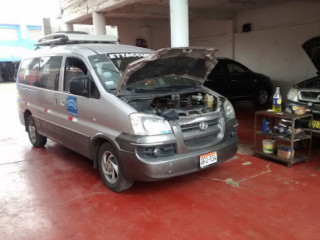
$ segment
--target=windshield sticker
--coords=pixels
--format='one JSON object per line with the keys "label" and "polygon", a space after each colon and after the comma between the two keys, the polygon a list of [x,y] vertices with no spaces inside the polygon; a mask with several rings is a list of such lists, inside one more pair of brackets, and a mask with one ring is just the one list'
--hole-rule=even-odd
{"label": "windshield sticker", "polygon": [[110,85],[114,85],[114,81],[107,81],[106,80],[105,85],[110,86]]}
{"label": "windshield sticker", "polygon": [[141,58],[146,57],[150,55],[150,53],[111,53],[113,54],[108,54],[109,58],[111,59],[128,58],[135,58],[139,57]]}
{"label": "windshield sticker", "polygon": [[68,113],[73,114],[71,115],[75,115],[79,114],[77,112],[77,98],[72,96],[68,96],[67,98],[66,105]]}
{"label": "windshield sticker", "polygon": [[113,75],[109,72],[104,72],[103,75],[104,77],[108,78],[112,76]]}

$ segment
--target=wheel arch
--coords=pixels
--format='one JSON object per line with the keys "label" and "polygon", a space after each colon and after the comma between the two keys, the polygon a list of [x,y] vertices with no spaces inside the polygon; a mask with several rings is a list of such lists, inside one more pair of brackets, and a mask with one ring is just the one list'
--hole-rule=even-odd
{"label": "wheel arch", "polygon": [[24,115],[24,119],[25,131],[27,132],[28,131],[28,127],[27,120],[30,115],[32,115],[32,112],[31,114],[30,110],[25,110]]}
{"label": "wheel arch", "polygon": [[93,165],[96,170],[97,166],[98,160],[98,155],[99,149],[103,143],[107,142],[111,144],[115,149],[119,149],[119,147],[117,143],[110,138],[104,135],[100,134],[98,134],[91,138],[90,143],[90,157],[93,161]]}

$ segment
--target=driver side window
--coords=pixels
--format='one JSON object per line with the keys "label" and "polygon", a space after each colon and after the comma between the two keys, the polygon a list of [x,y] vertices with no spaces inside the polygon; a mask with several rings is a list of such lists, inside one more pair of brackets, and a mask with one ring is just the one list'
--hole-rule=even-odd
{"label": "driver side window", "polygon": [[88,71],[86,66],[83,62],[82,60],[76,58],[68,57],[66,60],[65,68],[64,81],[64,91],[69,92],[70,92],[70,85],[71,79],[78,77],[85,76],[87,75]]}

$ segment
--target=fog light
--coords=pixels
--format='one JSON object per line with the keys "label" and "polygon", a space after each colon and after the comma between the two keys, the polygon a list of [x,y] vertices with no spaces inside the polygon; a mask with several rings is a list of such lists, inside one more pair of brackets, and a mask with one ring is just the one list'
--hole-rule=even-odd
{"label": "fog light", "polygon": [[175,146],[172,144],[169,144],[165,145],[156,146],[148,147],[138,147],[137,149],[137,153],[143,158],[155,158],[167,156],[175,154]]}
{"label": "fog light", "polygon": [[155,147],[154,151],[153,152],[155,156],[160,156],[162,151],[163,150],[159,147]]}

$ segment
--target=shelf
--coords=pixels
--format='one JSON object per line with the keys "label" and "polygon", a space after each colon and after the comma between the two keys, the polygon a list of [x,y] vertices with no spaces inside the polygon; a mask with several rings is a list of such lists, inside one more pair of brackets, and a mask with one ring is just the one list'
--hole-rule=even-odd
{"label": "shelf", "polygon": [[268,111],[258,111],[257,110],[256,115],[259,115],[271,117],[284,118],[294,120],[300,119],[313,116],[309,113],[301,115],[297,115],[293,113],[285,113],[283,112],[279,113],[275,113]]}
{"label": "shelf", "polygon": [[[271,138],[275,138],[290,142],[291,140],[291,135],[289,134],[286,135],[278,133],[268,133],[261,131],[257,131],[256,134],[258,135],[267,136]],[[311,138],[311,136],[303,133],[301,133],[294,135],[293,143],[294,142],[300,141],[303,140],[307,140]]]}
{"label": "shelf", "polygon": [[289,168],[292,164],[303,162],[309,161],[308,160],[308,156],[300,154],[295,154],[295,155],[292,159],[288,158],[290,159],[280,157],[275,154],[268,154],[261,151],[254,151],[255,155],[259,155],[264,157],[267,158],[278,161],[286,163]]}
{"label": "shelf", "polygon": [[[308,114],[300,115],[285,113],[279,113],[279,114],[268,111],[259,111],[255,113],[254,135],[255,155],[258,155],[264,158],[273,160],[284,163],[289,167],[293,164],[307,161],[311,153],[312,130],[310,126],[308,134],[306,129],[301,129],[302,131],[295,134],[294,132],[290,133],[283,134],[275,132],[262,132],[263,122],[263,118],[267,118],[269,120],[269,124],[270,130],[274,130],[274,128],[282,119],[286,119],[289,124],[285,124],[291,129],[295,129],[296,123],[297,120],[301,121],[302,118],[309,122],[313,120],[312,114]],[[300,150],[296,149],[294,157],[290,158],[284,158],[280,157],[275,154],[269,154],[262,152],[263,144],[260,140],[266,138],[270,138],[275,140],[275,145],[279,145],[279,142],[284,141],[288,142],[289,148],[294,149],[295,143],[301,141],[308,140],[309,146],[308,155],[304,155],[304,153]],[[259,140],[257,139],[259,136]]]}

